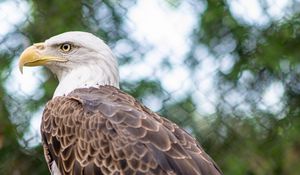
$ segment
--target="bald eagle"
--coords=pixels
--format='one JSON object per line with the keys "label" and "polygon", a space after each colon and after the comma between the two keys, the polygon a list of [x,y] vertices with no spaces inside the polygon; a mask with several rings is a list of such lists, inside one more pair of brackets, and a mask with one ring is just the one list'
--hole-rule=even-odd
{"label": "bald eagle", "polygon": [[35,44],[27,48],[20,56],[19,65],[21,73],[24,66],[35,66],[44,65],[58,78],[59,84],[55,91],[53,98],[46,105],[42,116],[41,131],[44,154],[49,169],[52,175],[135,175],[177,175],[221,175],[221,171],[215,163],[204,151],[198,142],[185,131],[169,120],[158,115],[140,103],[131,96],[121,91],[119,87],[118,64],[110,49],[102,40],[90,33],[89,32],[68,32],[52,37],[44,42]]}

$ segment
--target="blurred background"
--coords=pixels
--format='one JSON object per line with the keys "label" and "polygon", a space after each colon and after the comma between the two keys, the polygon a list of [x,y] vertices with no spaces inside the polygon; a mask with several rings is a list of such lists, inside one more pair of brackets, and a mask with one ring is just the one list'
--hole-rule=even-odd
{"label": "blurred background", "polygon": [[25,68],[23,75],[19,73],[17,65],[18,57],[22,50],[33,43],[42,41],[54,35],[67,31],[75,30],[88,31],[100,37],[110,46],[117,57],[120,65],[121,89],[131,94],[153,110],[175,122],[197,138],[204,148],[218,164],[225,174],[243,175],[300,174],[300,29],[300,0],[158,0],[154,1],[112,0],[50,0],[41,1],[35,0],[0,0],[0,174],[19,175],[32,175],[49,174],[44,159],[40,143],[39,128],[42,111],[45,104],[52,96],[58,82],[47,69],[41,68]]}

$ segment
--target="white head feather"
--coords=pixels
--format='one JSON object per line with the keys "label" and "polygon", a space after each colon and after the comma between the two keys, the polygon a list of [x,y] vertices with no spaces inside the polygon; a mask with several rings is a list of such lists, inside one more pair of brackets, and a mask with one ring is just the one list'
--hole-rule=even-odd
{"label": "white head feather", "polygon": [[[45,51],[48,55],[57,56],[63,57],[69,61],[65,62],[53,62],[46,65],[58,78],[59,84],[56,89],[53,97],[65,95],[69,93],[73,90],[77,88],[88,87],[97,87],[100,85],[111,85],[119,88],[119,82],[118,65],[117,61],[109,47],[99,38],[90,33],[84,32],[73,32],[67,32],[53,37],[45,41]],[[72,51],[68,53],[60,53],[57,46],[64,43],[71,43],[74,47]]]}

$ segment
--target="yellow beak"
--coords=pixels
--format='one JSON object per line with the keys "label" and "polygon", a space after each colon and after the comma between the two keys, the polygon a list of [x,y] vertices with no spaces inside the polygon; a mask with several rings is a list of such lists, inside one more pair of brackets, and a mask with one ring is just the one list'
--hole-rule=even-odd
{"label": "yellow beak", "polygon": [[68,61],[67,59],[59,57],[49,56],[41,54],[42,50],[46,48],[45,47],[44,43],[38,43],[31,46],[24,50],[20,57],[19,64],[19,69],[22,74],[23,72],[23,66],[39,66],[44,65],[49,62],[64,62]]}

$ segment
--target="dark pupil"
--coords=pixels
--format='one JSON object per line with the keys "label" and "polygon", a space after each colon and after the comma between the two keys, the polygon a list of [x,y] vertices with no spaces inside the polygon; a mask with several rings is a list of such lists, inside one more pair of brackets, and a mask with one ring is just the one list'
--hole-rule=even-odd
{"label": "dark pupil", "polygon": [[67,45],[63,45],[63,49],[66,50],[70,49],[69,48],[69,46]]}

